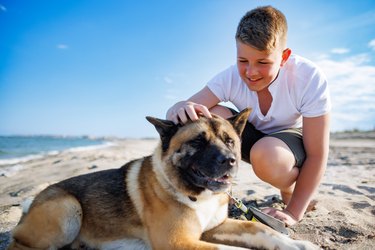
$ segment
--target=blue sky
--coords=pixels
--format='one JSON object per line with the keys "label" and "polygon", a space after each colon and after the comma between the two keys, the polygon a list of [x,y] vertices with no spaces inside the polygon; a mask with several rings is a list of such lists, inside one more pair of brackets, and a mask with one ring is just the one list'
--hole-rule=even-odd
{"label": "blue sky", "polygon": [[216,74],[236,61],[234,36],[237,24],[245,12],[255,7],[270,4],[281,10],[287,17],[289,26],[288,45],[293,52],[313,60],[323,69],[329,80],[333,104],[332,117],[332,130],[359,129],[374,129],[375,123],[375,1],[319,0],[298,1],[202,0],[114,1],[92,0],[64,0],[59,1],[41,0],[0,0],[0,135],[19,134],[49,134],[72,135],[114,136],[140,138],[157,135],[152,125],[145,120],[146,115],[164,118],[166,110],[177,101],[186,99],[199,90]]}

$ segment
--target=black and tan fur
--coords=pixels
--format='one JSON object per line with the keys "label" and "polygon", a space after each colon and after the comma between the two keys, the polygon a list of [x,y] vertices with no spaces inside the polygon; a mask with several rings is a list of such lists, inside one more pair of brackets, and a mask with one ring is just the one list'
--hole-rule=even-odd
{"label": "black and tan fur", "polygon": [[147,118],[156,128],[160,135],[161,140],[153,155],[127,163],[124,167],[74,177],[50,186],[36,196],[27,214],[23,217],[13,233],[13,241],[8,249],[56,249],[68,246],[74,249],[84,246],[96,249],[159,249],[163,250],[176,249],[237,249],[255,247],[270,249],[307,249],[314,248],[310,243],[292,240],[259,223],[236,220],[227,218],[228,197],[225,193],[230,187],[232,178],[236,173],[240,159],[240,136],[250,111],[246,110],[227,120],[217,117],[209,119],[203,117],[196,121],[180,126],[167,121],[149,117]]}

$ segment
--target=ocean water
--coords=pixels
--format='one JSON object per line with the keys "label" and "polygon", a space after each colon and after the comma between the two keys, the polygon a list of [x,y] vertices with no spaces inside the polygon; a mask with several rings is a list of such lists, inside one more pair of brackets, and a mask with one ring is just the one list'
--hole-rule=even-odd
{"label": "ocean water", "polygon": [[78,137],[52,136],[0,136],[0,166],[3,165],[15,164],[37,158],[40,158],[46,155],[56,154],[64,150],[70,149],[79,150],[104,146],[107,142],[103,139],[94,139],[86,136]]}

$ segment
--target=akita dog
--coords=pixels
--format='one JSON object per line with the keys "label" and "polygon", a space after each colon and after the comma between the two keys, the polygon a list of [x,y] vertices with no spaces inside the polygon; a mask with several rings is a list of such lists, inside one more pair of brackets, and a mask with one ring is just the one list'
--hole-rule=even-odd
{"label": "akita dog", "polygon": [[173,122],[150,117],[146,118],[156,127],[161,139],[159,145],[151,156],[129,162],[120,168],[96,172],[71,178],[50,186],[37,195],[30,207],[28,213],[23,216],[13,232],[13,241],[8,249],[49,249],[68,248],[77,249],[81,248],[108,249],[158,249],[163,250],[190,249],[241,249],[255,247],[270,249],[311,249],[315,248],[310,242],[292,240],[260,223],[227,218],[228,196],[225,192],[230,188],[232,178],[236,173],[241,156],[240,151],[240,136],[251,110],[246,109],[235,116],[226,120],[216,116],[210,119],[203,117],[196,121],[177,126]]}

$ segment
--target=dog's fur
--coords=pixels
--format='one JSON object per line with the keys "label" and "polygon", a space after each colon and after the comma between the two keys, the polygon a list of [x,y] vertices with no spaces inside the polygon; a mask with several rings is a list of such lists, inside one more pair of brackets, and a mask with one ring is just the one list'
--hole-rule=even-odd
{"label": "dog's fur", "polygon": [[27,214],[22,217],[20,222],[13,232],[13,241],[8,249],[56,249],[68,246],[73,249],[85,246],[97,249],[235,249],[254,247],[270,249],[307,249],[314,248],[311,243],[293,240],[259,223],[231,219],[227,218],[228,197],[225,192],[230,188],[232,178],[236,173],[240,159],[240,137],[250,111],[246,110],[227,120],[215,116],[211,119],[202,117],[197,121],[188,123],[182,126],[176,125],[169,121],[146,117],[156,128],[160,136],[161,140],[153,155],[130,162],[118,169],[106,170],[71,178],[50,186],[36,196]]}

